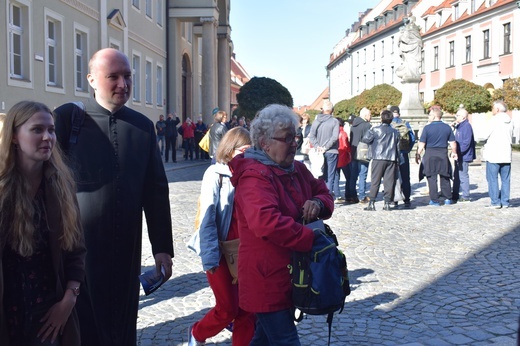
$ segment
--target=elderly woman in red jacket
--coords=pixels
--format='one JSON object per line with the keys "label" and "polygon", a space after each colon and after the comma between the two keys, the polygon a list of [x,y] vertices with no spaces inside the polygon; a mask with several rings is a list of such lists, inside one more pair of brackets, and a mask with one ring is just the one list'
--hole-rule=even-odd
{"label": "elderly woman in red jacket", "polygon": [[253,146],[242,155],[236,156],[229,164],[233,173],[231,180],[235,188],[235,203],[238,227],[241,240],[239,251],[239,305],[243,310],[256,313],[257,319],[255,334],[250,345],[300,345],[299,339],[293,319],[293,306],[291,296],[291,285],[288,265],[293,251],[310,251],[314,238],[314,232],[303,224],[320,218],[325,219],[332,215],[333,207],[333,199],[323,181],[314,178],[303,163],[294,160],[297,146],[295,138],[298,122],[296,114],[286,106],[272,104],[260,111],[250,127]]}

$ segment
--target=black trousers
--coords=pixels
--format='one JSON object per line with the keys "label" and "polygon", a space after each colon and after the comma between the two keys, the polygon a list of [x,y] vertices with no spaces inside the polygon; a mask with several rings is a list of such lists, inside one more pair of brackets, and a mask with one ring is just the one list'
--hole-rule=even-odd
{"label": "black trousers", "polygon": [[169,158],[169,154],[170,148],[172,151],[172,162],[176,162],[176,141],[177,137],[175,136],[170,136],[166,135],[165,138],[166,145],[165,152],[165,157],[164,155],[165,162],[168,162]]}
{"label": "black trousers", "polygon": [[[451,199],[452,196],[450,182],[450,177],[441,175],[434,175],[430,176],[427,176],[428,183],[429,189],[429,195],[431,200],[435,202],[439,202],[439,198],[442,197],[446,200]],[[441,190],[441,194],[439,195],[437,180],[437,176],[439,177]]]}
{"label": "black trousers", "polygon": [[397,171],[398,167],[396,161],[380,160],[375,160],[375,159],[371,161],[371,185],[369,195],[371,201],[375,201],[381,184],[381,179],[383,179],[384,193],[384,202],[391,202],[393,199],[397,176]]}

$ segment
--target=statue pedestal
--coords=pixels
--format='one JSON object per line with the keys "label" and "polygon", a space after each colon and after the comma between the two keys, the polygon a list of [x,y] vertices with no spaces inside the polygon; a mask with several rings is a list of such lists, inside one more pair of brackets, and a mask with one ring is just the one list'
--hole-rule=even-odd
{"label": "statue pedestal", "polygon": [[425,113],[423,104],[420,102],[419,93],[419,85],[421,78],[417,79],[410,79],[406,81],[402,81],[402,98],[401,102],[399,106],[401,116],[408,117],[419,116],[424,117]]}

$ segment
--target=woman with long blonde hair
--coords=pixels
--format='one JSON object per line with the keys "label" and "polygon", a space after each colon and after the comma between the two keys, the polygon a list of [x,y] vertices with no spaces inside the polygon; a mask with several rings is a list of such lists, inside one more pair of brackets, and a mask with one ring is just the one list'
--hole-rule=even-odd
{"label": "woman with long blonde hair", "polygon": [[30,101],[21,101],[13,106],[4,117],[0,135],[0,274],[0,345],[30,345],[37,344],[79,345],[79,326],[74,308],[80,285],[84,279],[84,268],[85,250],[76,197],[76,189],[72,174],[62,160],[60,151],[56,144],[52,111],[42,103]]}

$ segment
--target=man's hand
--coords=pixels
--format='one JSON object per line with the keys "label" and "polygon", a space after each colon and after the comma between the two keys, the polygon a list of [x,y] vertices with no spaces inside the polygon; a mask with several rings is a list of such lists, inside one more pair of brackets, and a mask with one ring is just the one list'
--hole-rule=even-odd
{"label": "man's hand", "polygon": [[161,270],[161,266],[163,267],[165,272],[164,277],[164,281],[166,281],[171,277],[172,273],[172,259],[170,255],[166,253],[157,253],[154,257],[155,259],[156,265],[156,269],[159,273]]}

